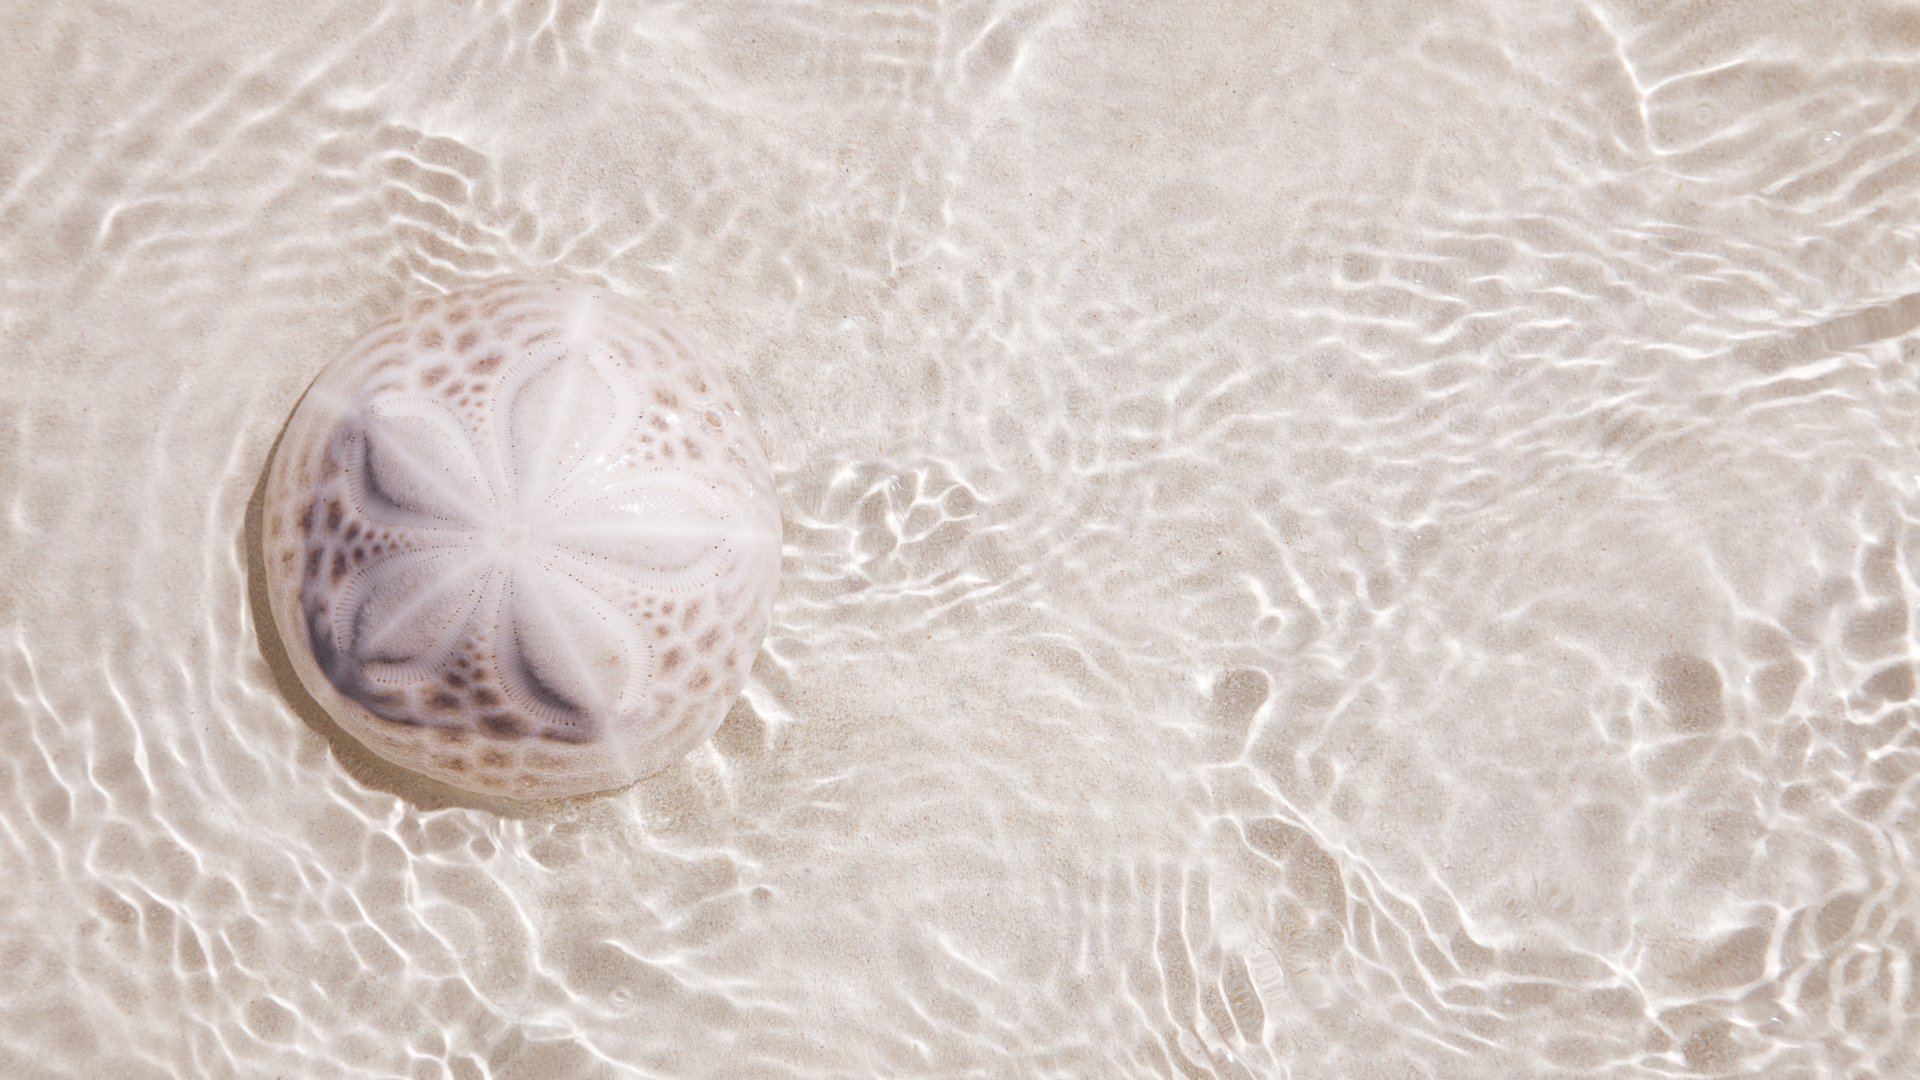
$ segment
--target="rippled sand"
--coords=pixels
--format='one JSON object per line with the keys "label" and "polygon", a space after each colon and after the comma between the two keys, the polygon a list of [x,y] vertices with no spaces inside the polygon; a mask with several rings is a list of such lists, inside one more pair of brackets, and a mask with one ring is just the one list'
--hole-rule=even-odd
{"label": "rippled sand", "polygon": [[[12,4],[0,23],[0,1073],[8,1077],[1274,1077],[1910,1077],[1920,1073],[1920,724],[1914,672],[1920,638],[1920,21],[1911,5],[1054,3],[381,3]],[[410,294],[519,270],[555,270],[640,295],[704,338],[767,436],[786,515],[783,590],[749,689],[713,742],[657,778],[611,796],[522,811],[415,782],[356,751],[299,690],[266,614],[257,538],[264,465],[299,393],[336,350]]]}

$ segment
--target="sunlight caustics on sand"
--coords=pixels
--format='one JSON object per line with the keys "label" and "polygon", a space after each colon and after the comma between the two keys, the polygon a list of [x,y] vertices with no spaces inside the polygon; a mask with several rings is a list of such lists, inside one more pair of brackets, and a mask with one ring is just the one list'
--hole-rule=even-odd
{"label": "sunlight caustics on sand", "polygon": [[[658,4],[610,0],[122,5],[66,0],[0,11],[0,1016],[4,1077],[787,1078],[1908,1078],[1920,1073],[1920,697],[1920,110],[1920,21],[1904,3],[1823,4],[980,2]],[[539,803],[446,785],[394,765],[331,717],[276,609],[274,445],[324,362],[408,303],[511,276],[548,276],[643,300],[687,328],[760,436],[782,521],[770,625],[719,728],[625,789]],[[609,649],[615,586],[523,610],[568,647],[530,648],[494,748],[556,747],[643,697],[665,657]],[[479,467],[430,485],[393,458],[381,489],[461,527],[480,606],[559,556]],[[394,589],[453,581],[424,571],[342,594],[339,681],[401,686],[465,640]],[[631,497],[691,523],[624,565],[705,572],[729,499],[666,480]],[[625,391],[590,364],[523,370],[528,405],[574,400],[596,429]],[[383,446],[457,456],[456,419],[395,405]],[[564,467],[575,445],[532,412],[524,429],[534,469]],[[323,579],[363,538],[324,532]]]}

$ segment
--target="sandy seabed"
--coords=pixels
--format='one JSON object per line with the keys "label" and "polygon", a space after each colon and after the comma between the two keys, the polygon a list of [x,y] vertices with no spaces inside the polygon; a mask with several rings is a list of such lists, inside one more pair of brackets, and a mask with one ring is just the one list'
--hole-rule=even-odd
{"label": "sandy seabed", "polygon": [[[1920,1075],[1920,634],[1920,10],[1909,4],[958,2],[134,4],[14,1],[0,15],[0,1061],[5,1077],[1446,1078],[1738,1076],[1862,1080]],[[408,296],[528,270],[615,286],[670,313],[707,343],[767,440],[784,513],[784,569],[772,632],[720,734],[667,772],[615,794],[528,808],[431,787],[368,758],[301,692],[265,611],[258,533],[266,459],[301,390],[341,347]]]}

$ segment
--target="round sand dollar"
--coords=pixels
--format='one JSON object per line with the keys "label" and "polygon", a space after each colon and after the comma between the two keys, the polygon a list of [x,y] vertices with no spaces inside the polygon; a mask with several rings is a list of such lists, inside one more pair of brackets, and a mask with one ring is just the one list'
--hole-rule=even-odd
{"label": "round sand dollar", "polygon": [[550,798],[614,788],[661,769],[713,734],[740,690],[769,624],[779,572],[781,525],[768,462],[730,387],[683,329],[655,311],[604,288],[544,278],[509,278],[418,301],[363,335],[322,371],[295,410],[269,471],[263,538],[273,617],[304,686],[345,730],[388,761],[472,791],[522,798]]}

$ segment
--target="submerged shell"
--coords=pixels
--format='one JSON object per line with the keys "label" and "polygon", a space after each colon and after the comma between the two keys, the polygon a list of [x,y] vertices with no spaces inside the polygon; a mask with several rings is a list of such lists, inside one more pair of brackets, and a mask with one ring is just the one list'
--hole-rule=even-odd
{"label": "submerged shell", "polygon": [[769,624],[780,564],[781,523],[766,457],[725,381],[684,330],[651,309],[605,289],[551,279],[511,278],[415,302],[353,343],[320,374],[295,411],[272,464],[266,496],[264,542],[272,614],[303,684],[344,729],[387,760],[469,790],[521,798],[556,797],[613,788],[661,769],[713,734],[740,690]]}

